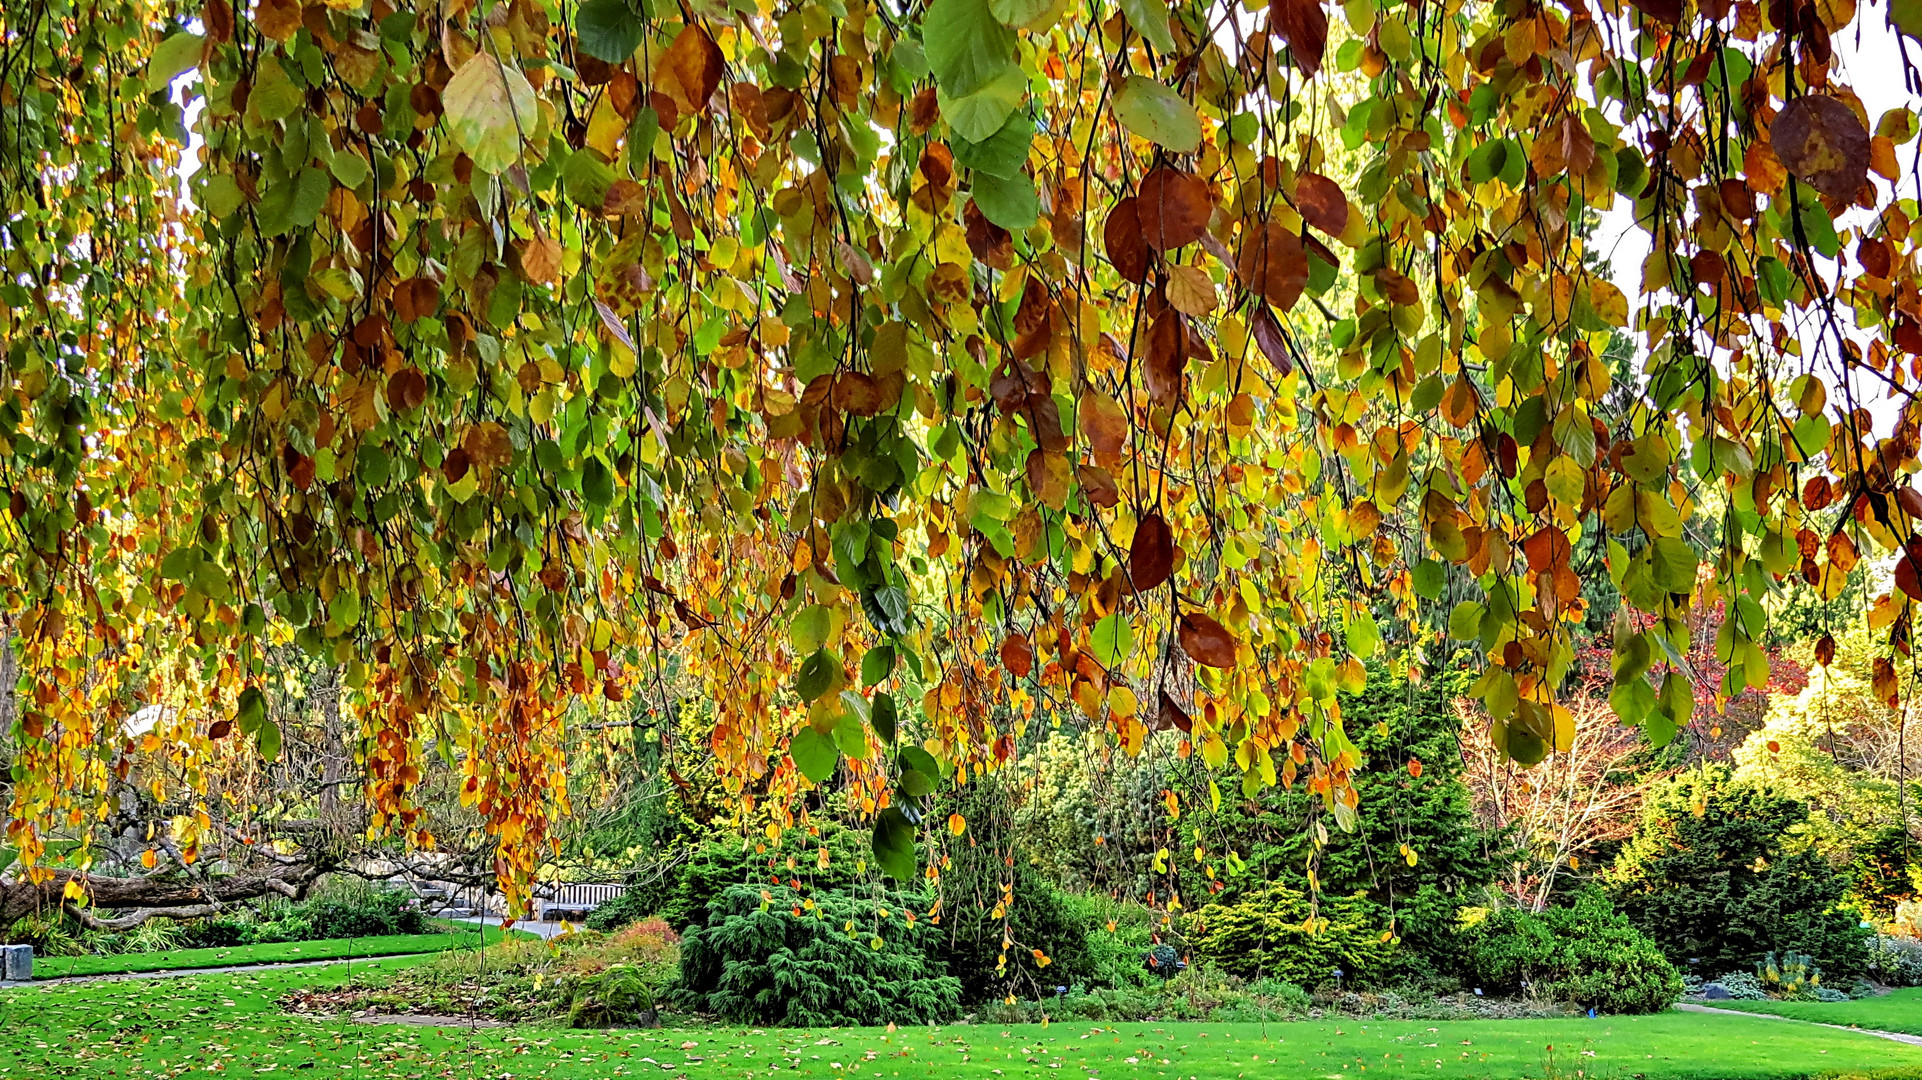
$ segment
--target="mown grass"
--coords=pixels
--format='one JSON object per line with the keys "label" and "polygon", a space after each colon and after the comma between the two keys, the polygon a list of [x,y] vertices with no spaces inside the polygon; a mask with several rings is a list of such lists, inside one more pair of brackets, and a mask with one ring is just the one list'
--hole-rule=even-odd
{"label": "mown grass", "polygon": [[[132,953],[104,956],[36,957],[33,971],[36,980],[78,976],[150,972],[339,959],[357,959],[421,953],[435,953],[451,949],[481,947],[484,928],[436,921],[444,929],[434,933],[272,943],[218,948],[181,949],[147,953]],[[502,940],[498,926],[484,927],[485,943],[492,944]],[[515,937],[534,937],[524,932],[514,931]]]}
{"label": "mown grass", "polygon": [[1778,1001],[1718,1001],[1708,1003],[1710,1007],[1781,1016],[1799,1020],[1885,1031],[1922,1035],[1922,988],[1906,988],[1876,997],[1833,1003]]}
{"label": "mown grass", "polygon": [[426,958],[406,957],[327,967],[229,972],[173,979],[29,987],[0,992],[0,1077],[127,1077],[208,1078],[294,1070],[309,1076],[599,1079],[634,1076],[729,1080],[821,1077],[830,1080],[1004,1080],[1022,1076],[1045,1080],[1312,1080],[1373,1076],[1467,1080],[1629,1080],[1798,1080],[1834,1077],[1922,1080],[1922,1050],[1861,1034],[1759,1018],[1677,1013],[1635,1018],[1449,1022],[1322,1021],[1260,1025],[1157,1023],[784,1030],[685,1025],[655,1030],[573,1031],[536,1027],[485,1029],[360,1023],[346,1017],[312,1020],[280,1013],[274,1000],[291,989],[374,978]]}

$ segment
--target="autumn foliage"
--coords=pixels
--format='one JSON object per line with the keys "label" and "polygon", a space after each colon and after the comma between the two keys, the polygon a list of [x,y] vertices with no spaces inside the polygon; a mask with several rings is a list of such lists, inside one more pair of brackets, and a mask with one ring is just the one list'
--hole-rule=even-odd
{"label": "autumn foliage", "polygon": [[[1433,648],[1441,628],[1473,649],[1495,749],[1525,765],[1569,748],[1577,725],[1562,701],[1586,608],[1573,548],[1600,540],[1626,608],[1612,635],[1611,706],[1659,742],[1690,722],[1700,698],[1766,684],[1764,598],[1791,578],[1834,597],[1857,562],[1897,554],[1896,587],[1874,600],[1883,696],[1901,695],[1918,583],[1917,415],[1907,393],[1922,371],[1914,199],[1897,195],[1915,113],[1869,116],[1838,73],[1832,41],[1885,13],[1852,3],[1278,0],[1268,7],[1161,0],[764,0],[672,6],[649,0],[25,0],[0,12],[0,598],[31,685],[20,701],[8,841],[34,867],[54,834],[84,836],[133,744],[122,722],[148,701],[174,708],[155,738],[190,758],[279,749],[264,694],[265,644],[291,642],[340,670],[379,831],[433,845],[414,800],[428,746],[448,757],[499,843],[501,880],[524,889],[569,807],[563,734],[583,719],[670,707],[662,657],[714,708],[707,744],[734,799],[785,819],[796,795],[828,785],[872,831],[878,866],[911,878],[920,813],[934,784],[1008,766],[1029,723],[1089,723],[1132,750],[1161,730],[1244,787],[1303,784],[1340,823],[1353,823],[1357,758],[1337,702],[1378,652]],[[1589,250],[1593,214],[1619,206],[1653,242],[1628,296]],[[1726,612],[1714,634],[1723,685],[1705,692],[1681,668],[1700,612]],[[1625,378],[1602,355],[1618,333],[1639,350]]]}

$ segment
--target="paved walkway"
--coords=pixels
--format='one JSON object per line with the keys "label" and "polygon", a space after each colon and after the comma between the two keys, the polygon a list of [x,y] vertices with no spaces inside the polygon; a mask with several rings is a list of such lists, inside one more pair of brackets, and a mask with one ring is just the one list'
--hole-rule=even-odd
{"label": "paved walkway", "polygon": [[[564,932],[563,924],[559,922],[548,922],[525,920],[514,924],[513,930],[534,933],[544,940],[550,940]],[[447,921],[465,923],[470,925],[500,927],[501,919],[497,916],[470,916],[450,919]]]}
{"label": "paved walkway", "polygon": [[1922,1036],[1811,1021],[1765,1013],[1717,1008],[1694,1003],[1678,1003],[1675,1008],[1682,1011],[1731,1016],[1756,1017],[1800,1023],[1875,1036],[1900,1043],[1922,1047]]}

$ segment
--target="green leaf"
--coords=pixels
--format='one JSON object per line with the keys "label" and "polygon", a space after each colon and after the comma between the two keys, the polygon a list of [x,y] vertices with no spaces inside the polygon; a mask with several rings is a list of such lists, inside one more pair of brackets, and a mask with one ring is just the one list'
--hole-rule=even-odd
{"label": "green leaf", "polygon": [[822,648],[832,628],[832,613],[829,608],[819,604],[806,606],[798,612],[790,623],[790,640],[797,654],[813,653]]}
{"label": "green leaf", "polygon": [[612,167],[602,160],[596,151],[584,147],[573,152],[562,167],[562,179],[568,198],[576,204],[586,209],[596,209],[604,203],[609,189],[618,177]]}
{"label": "green leaf", "polygon": [[263,693],[258,687],[250,686],[242,690],[236,702],[236,725],[243,734],[252,734],[259,730],[266,717],[266,701]]}
{"label": "green leaf", "polygon": [[1445,571],[1441,563],[1433,558],[1426,558],[1413,569],[1413,585],[1417,594],[1430,601],[1439,600],[1446,585]]}
{"label": "green leaf", "polygon": [[805,701],[814,701],[832,690],[839,679],[839,662],[823,648],[809,656],[802,664],[797,676],[795,687],[796,693]]}
{"label": "green leaf", "polygon": [[1698,562],[1697,552],[1684,540],[1677,537],[1660,537],[1651,547],[1651,568],[1654,584],[1662,590],[1671,593],[1691,593],[1695,587]]}
{"label": "green leaf", "polygon": [[366,158],[350,151],[341,151],[334,154],[329,164],[331,171],[342,187],[352,190],[357,189],[370,176],[370,167]]}
{"label": "green leaf", "polygon": [[1100,619],[1093,628],[1090,640],[1091,650],[1097,662],[1103,666],[1112,669],[1126,659],[1131,652],[1133,640],[1133,630],[1126,616],[1116,611]]}
{"label": "green leaf", "polygon": [[[1012,59],[1017,43],[1015,33],[995,18],[987,0],[934,0],[923,17],[922,38],[928,64],[941,90],[956,98],[968,96],[1002,77],[1014,65]],[[987,135],[969,136],[978,141]],[[998,119],[989,130],[1001,126]]]}
{"label": "green leaf", "polygon": [[895,880],[905,883],[914,879],[918,868],[915,847],[915,829],[901,810],[891,806],[881,811],[877,816],[872,835],[872,848],[877,866]]}
{"label": "green leaf", "polygon": [[520,157],[523,131],[531,137],[539,121],[535,92],[519,71],[504,65],[489,52],[477,51],[454,75],[441,94],[445,118],[455,142],[481,171],[491,174],[502,173]]}
{"label": "green leaf", "polygon": [[1597,444],[1593,424],[1585,411],[1569,405],[1557,415],[1553,427],[1554,440],[1585,469],[1595,462]]}
{"label": "green leaf", "polygon": [[258,66],[253,89],[248,98],[248,108],[267,121],[283,120],[301,107],[304,99],[302,92],[291,80],[277,57],[270,56]]}
{"label": "green leaf", "polygon": [[1373,656],[1381,645],[1381,635],[1377,624],[1371,612],[1365,609],[1360,611],[1347,624],[1345,630],[1346,643],[1350,652],[1364,660]]}
{"label": "green leaf", "polygon": [[1156,52],[1166,54],[1174,52],[1174,43],[1171,35],[1169,10],[1166,0],[1120,0],[1120,6],[1128,21]]}
{"label": "green leaf", "polygon": [[925,798],[934,792],[934,783],[932,779],[920,771],[909,769],[902,772],[900,780],[901,791],[906,795],[913,798]]}
{"label": "green leaf", "polygon": [[1000,129],[983,142],[972,142],[958,137],[952,144],[955,165],[1005,178],[1021,174],[1027,162],[1033,139],[1033,124],[1026,115],[1017,112],[1010,115]]}
{"label": "green leaf", "polygon": [[600,458],[589,456],[583,465],[582,482],[582,496],[591,505],[603,508],[610,506],[615,499],[616,487],[613,472]]}
{"label": "green leaf", "polygon": [[868,688],[877,685],[891,674],[895,665],[896,657],[893,647],[887,644],[881,644],[871,648],[864,654],[861,667],[862,684]]}
{"label": "green leaf", "polygon": [[1644,723],[1645,732],[1652,743],[1659,748],[1666,745],[1682,727],[1688,724],[1693,715],[1694,703],[1692,684],[1680,671],[1671,669],[1664,678],[1659,692],[1657,707],[1649,713]]}
{"label": "green leaf", "polygon": [[1612,709],[1624,725],[1640,726],[1655,708],[1657,701],[1654,689],[1645,678],[1637,677],[1616,685],[1612,690],[1609,701]]}
{"label": "green leaf", "polygon": [[146,89],[150,93],[164,89],[176,78],[198,65],[204,40],[202,35],[178,31],[161,42],[153,49],[148,62]]}
{"label": "green leaf", "polygon": [[939,777],[945,775],[946,771],[939,760],[921,746],[907,745],[900,752],[900,760],[904,767],[921,772],[931,777]]}
{"label": "green leaf", "polygon": [[1543,478],[1546,489],[1558,501],[1569,506],[1580,507],[1585,491],[1586,474],[1573,457],[1565,455],[1555,457],[1544,472]]}
{"label": "green leaf", "polygon": [[1449,630],[1450,636],[1459,640],[1470,640],[1479,636],[1482,618],[1485,610],[1481,604],[1470,600],[1462,600],[1452,611],[1449,618]]}
{"label": "green leaf", "polygon": [[817,731],[811,726],[804,726],[793,735],[790,744],[790,754],[800,772],[815,784],[824,783],[831,778],[839,758],[839,750],[834,739]]}
{"label": "green leaf", "polygon": [[244,202],[244,195],[232,176],[224,174],[209,176],[202,170],[201,175],[206,177],[197,196],[197,201],[216,220],[223,221],[232,215]]}
{"label": "green leaf", "polygon": [[279,758],[282,746],[282,736],[278,725],[270,720],[263,722],[257,733],[257,741],[260,754],[266,761],[274,761]]}
{"label": "green leaf", "polygon": [[1000,76],[969,94],[952,96],[944,89],[938,91],[937,98],[941,115],[959,138],[974,142],[986,141],[996,134],[1023,103],[1028,89],[1028,81],[1020,68],[1010,65]]}
{"label": "green leaf", "polygon": [[275,183],[266,190],[258,209],[257,216],[262,232],[269,236],[280,235],[296,229],[311,228],[324,206],[332,184],[329,174],[321,168],[309,166],[293,176]]}
{"label": "green leaf", "polygon": [[1901,32],[1913,38],[1922,38],[1922,0],[1890,0],[1888,11],[1889,18]]}
{"label": "green leaf", "polygon": [[985,173],[977,173],[973,179],[971,194],[980,211],[989,221],[1010,231],[1026,230],[1037,222],[1039,209],[1038,198],[1032,179],[1023,174],[1011,179],[1004,179]]}
{"label": "green leaf", "polygon": [[1010,27],[1018,29],[1028,27],[1036,22],[1053,9],[1052,0],[990,0],[990,10],[998,20]]}
{"label": "green leaf", "polygon": [[867,757],[868,747],[865,728],[860,718],[851,712],[843,715],[834,727],[832,735],[833,741],[846,756],[855,760],[863,760]]}
{"label": "green leaf", "polygon": [[576,43],[582,51],[595,58],[611,64],[617,64],[631,59],[643,40],[646,27],[641,17],[632,10],[624,0],[587,0],[577,10],[575,22]]}
{"label": "green leaf", "polygon": [[869,723],[884,745],[892,745],[897,739],[897,707],[890,693],[882,692],[876,694],[870,705]]}
{"label": "green leaf", "polygon": [[1178,153],[1193,153],[1199,148],[1202,133],[1199,118],[1192,104],[1161,82],[1138,75],[1131,75],[1113,103],[1116,118],[1131,132]]}

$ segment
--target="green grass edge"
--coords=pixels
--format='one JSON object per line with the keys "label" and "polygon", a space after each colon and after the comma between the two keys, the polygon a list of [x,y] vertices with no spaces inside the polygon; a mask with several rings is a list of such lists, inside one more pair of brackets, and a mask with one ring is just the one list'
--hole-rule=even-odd
{"label": "green grass edge", "polygon": [[[194,970],[319,961],[341,961],[433,953],[495,944],[503,939],[498,925],[479,926],[436,919],[440,931],[413,935],[389,935],[360,938],[322,939],[218,948],[187,949],[108,956],[35,957],[33,982],[54,982],[68,978]],[[522,940],[536,939],[537,935],[518,930],[509,932],[509,939]]]}

